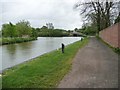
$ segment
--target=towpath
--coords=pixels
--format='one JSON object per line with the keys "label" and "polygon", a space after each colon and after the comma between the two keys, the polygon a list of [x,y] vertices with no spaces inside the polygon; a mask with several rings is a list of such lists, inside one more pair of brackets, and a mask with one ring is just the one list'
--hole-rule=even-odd
{"label": "towpath", "polygon": [[118,55],[115,53],[107,46],[103,43],[98,40],[94,37],[91,37],[89,43],[83,48],[79,50],[73,61],[72,68],[70,72],[65,76],[58,86],[58,88],[117,88],[118,86]]}

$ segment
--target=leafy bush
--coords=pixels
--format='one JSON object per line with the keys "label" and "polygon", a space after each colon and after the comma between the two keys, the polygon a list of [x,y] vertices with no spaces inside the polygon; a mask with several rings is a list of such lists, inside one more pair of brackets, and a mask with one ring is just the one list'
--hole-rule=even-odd
{"label": "leafy bush", "polygon": [[19,22],[15,24],[15,25],[10,22],[9,24],[3,24],[2,27],[2,36],[5,37],[12,37],[10,38],[17,37],[22,37],[26,35],[27,36],[33,37],[37,37],[37,33],[35,29],[31,27],[29,22],[27,21],[22,20],[22,21]]}

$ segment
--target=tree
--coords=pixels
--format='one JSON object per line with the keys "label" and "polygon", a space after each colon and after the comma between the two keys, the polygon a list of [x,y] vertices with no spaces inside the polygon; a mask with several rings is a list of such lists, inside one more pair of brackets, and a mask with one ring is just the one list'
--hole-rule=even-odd
{"label": "tree", "polygon": [[2,27],[2,36],[7,37],[12,37],[10,38],[15,37],[17,36],[17,31],[15,29],[15,25],[13,25],[10,21],[9,24],[3,24]]}
{"label": "tree", "polygon": [[48,29],[48,27],[46,26],[42,26],[41,30],[42,29]]}
{"label": "tree", "polygon": [[25,35],[31,36],[32,34],[32,29],[29,22],[27,21],[21,20],[23,21],[18,22],[16,25],[16,29],[18,33],[18,36],[21,37]]}
{"label": "tree", "polygon": [[50,29],[54,29],[54,27],[52,23],[46,23],[47,28]]}
{"label": "tree", "polygon": [[74,31],[78,31],[78,28],[75,28]]}
{"label": "tree", "polygon": [[34,28],[32,28],[32,37],[37,37],[38,35],[38,31]]}
{"label": "tree", "polygon": [[120,11],[119,14],[115,20],[115,24],[116,23],[120,22]]}
{"label": "tree", "polygon": [[[119,3],[114,2],[116,1],[111,2],[107,0],[106,0],[102,2],[101,2],[98,0],[95,1],[97,2],[94,2],[91,0],[91,2],[83,3],[78,3],[75,5],[75,9],[77,8],[81,8],[80,12],[84,17],[86,22],[87,21],[91,21],[91,23],[95,23],[97,26],[98,32],[103,29],[109,26],[110,26],[112,21],[111,21],[116,14],[119,14],[117,13],[116,12],[117,4]],[[117,11],[119,12],[119,8]]]}

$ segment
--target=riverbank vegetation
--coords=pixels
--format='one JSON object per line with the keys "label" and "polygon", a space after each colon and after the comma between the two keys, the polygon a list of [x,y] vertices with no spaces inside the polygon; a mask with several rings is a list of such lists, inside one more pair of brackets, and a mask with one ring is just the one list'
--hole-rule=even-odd
{"label": "riverbank vegetation", "polygon": [[15,24],[15,25],[10,22],[8,23],[10,24],[3,24],[2,27],[2,38],[0,39],[0,43],[2,43],[2,45],[9,44],[17,43],[31,41],[32,40],[36,40],[37,38],[37,32],[34,31],[32,27],[31,27],[29,22],[27,21],[23,21],[25,20],[21,21]]}
{"label": "riverbank vegetation", "polygon": [[44,26],[41,28],[36,28],[36,32],[37,31],[39,37],[60,37],[69,36],[70,33],[68,31],[61,29],[55,29],[51,28],[49,29],[48,27]]}
{"label": "riverbank vegetation", "polygon": [[89,26],[83,25],[82,28],[74,30],[82,34],[82,36],[95,36],[96,35],[96,31],[97,27],[93,25],[94,26]]}
{"label": "riverbank vegetation", "polygon": [[83,39],[85,40],[79,41],[78,41],[65,47],[65,54],[61,53],[61,49],[53,51],[49,53],[43,55],[24,63],[7,70],[3,73],[2,80],[2,87],[5,88],[52,88],[56,87],[63,77],[68,73],[71,68],[72,61],[78,50],[84,46],[88,43],[88,38]]}
{"label": "riverbank vegetation", "polygon": [[11,38],[16,37],[22,37],[26,38],[31,37],[36,37],[35,34],[37,33],[35,33],[30,25],[31,24],[27,21],[23,20],[19,22],[15,24],[15,25],[10,22],[8,23],[10,24],[3,24],[2,27],[2,37],[7,37]]}
{"label": "riverbank vegetation", "polygon": [[21,21],[17,22],[19,23],[14,24],[10,22],[7,24],[3,24],[2,26],[2,30],[0,32],[0,37],[1,35],[0,42],[1,43],[3,44],[1,45],[10,44],[24,42],[34,40],[38,39],[36,38],[38,37],[61,37],[70,36],[74,36],[73,33],[73,31],[71,30],[67,30],[69,31],[62,29],[54,29],[54,27],[52,23],[48,24],[50,23],[47,23],[46,26],[42,26],[41,28],[37,28],[31,27],[30,22],[28,21],[23,20]]}
{"label": "riverbank vegetation", "polygon": [[2,45],[10,44],[17,43],[26,42],[36,40],[38,39],[35,37],[23,38],[16,37],[14,38],[1,38],[1,40],[0,40],[2,43]]}

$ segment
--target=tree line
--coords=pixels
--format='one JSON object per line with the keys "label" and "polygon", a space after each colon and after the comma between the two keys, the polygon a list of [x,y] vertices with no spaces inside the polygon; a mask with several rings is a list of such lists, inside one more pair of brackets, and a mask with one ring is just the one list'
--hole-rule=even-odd
{"label": "tree line", "polygon": [[69,36],[69,32],[65,30],[61,29],[58,29],[50,28],[46,26],[44,26],[40,28],[35,28],[31,27],[30,22],[28,21],[23,20],[21,21],[17,22],[19,23],[13,24],[10,22],[7,24],[3,24],[2,27],[2,37],[8,37],[12,38],[19,37],[28,37],[26,38],[33,37],[56,37]]}
{"label": "tree line", "polygon": [[36,33],[30,25],[29,21],[27,21],[23,20],[19,22],[15,24],[15,25],[10,22],[7,24],[3,24],[2,27],[2,36],[5,37],[12,37],[10,38],[17,37],[36,37],[37,36]]}
{"label": "tree line", "polygon": [[61,29],[56,29],[52,28],[48,29],[50,28],[46,26],[41,27],[43,28],[36,28],[36,31],[39,33],[37,33],[39,37],[58,37],[69,36],[69,32],[65,30]]}
{"label": "tree line", "polygon": [[76,9],[80,10],[80,15],[84,16],[83,17],[83,30],[86,30],[86,28],[93,28],[93,29],[96,33],[100,33],[98,32],[112,25],[113,24],[120,22],[120,1],[118,2],[117,2],[114,0],[113,1],[107,0],[102,1],[102,2],[99,0],[94,1],[94,0],[89,1],[91,2],[79,3],[75,4],[74,9]]}

